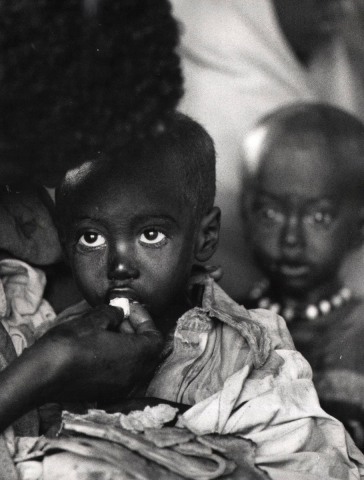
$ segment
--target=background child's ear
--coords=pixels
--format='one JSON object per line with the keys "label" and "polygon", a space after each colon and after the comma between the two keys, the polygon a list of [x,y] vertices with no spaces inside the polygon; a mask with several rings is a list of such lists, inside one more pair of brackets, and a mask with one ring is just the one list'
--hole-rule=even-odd
{"label": "background child's ear", "polygon": [[215,252],[217,248],[219,238],[220,226],[221,210],[217,207],[213,207],[211,211],[202,218],[197,236],[195,247],[195,259],[200,262],[204,262],[208,260]]}

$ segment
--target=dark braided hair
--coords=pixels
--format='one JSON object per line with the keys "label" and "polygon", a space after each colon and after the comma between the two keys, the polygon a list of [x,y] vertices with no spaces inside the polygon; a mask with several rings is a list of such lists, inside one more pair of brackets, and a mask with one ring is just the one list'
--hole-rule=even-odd
{"label": "dark braided hair", "polygon": [[56,175],[79,162],[106,153],[110,139],[114,149],[116,138],[120,145],[152,134],[162,125],[169,112],[175,108],[182,94],[182,79],[178,56],[175,52],[178,41],[178,31],[168,0],[5,0],[0,5],[0,72],[1,78],[0,101],[1,122],[0,131],[0,157],[32,168],[33,173],[41,172],[46,175]]}

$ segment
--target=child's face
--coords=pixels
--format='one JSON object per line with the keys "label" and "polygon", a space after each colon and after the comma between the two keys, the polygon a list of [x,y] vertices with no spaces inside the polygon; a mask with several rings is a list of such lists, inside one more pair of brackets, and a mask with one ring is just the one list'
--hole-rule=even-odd
{"label": "child's face", "polygon": [[340,179],[340,172],[327,160],[330,153],[325,145],[309,138],[302,145],[296,146],[285,141],[271,151],[263,161],[257,179],[255,191],[248,197],[247,206],[250,239],[257,262],[272,282],[273,286],[280,289],[282,294],[304,295],[327,283],[336,281],[336,275],[343,258],[353,243],[358,231],[358,206],[350,202]]}
{"label": "child's face", "polygon": [[101,181],[89,191],[81,191],[77,202],[72,205],[71,220],[66,237],[66,248],[77,284],[87,301],[94,306],[108,302],[111,295],[125,296],[144,304],[162,329],[167,316],[168,323],[174,320],[172,310],[186,305],[185,291],[196,251],[197,228],[191,206],[186,206],[178,194],[180,186],[172,167],[162,160],[157,167],[152,159],[148,165],[140,165],[136,163],[123,174],[115,173],[114,177]]}

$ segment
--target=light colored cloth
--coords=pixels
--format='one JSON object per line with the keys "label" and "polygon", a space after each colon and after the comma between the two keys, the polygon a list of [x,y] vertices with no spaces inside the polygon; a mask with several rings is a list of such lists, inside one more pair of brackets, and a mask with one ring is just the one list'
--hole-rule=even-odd
{"label": "light colored cloth", "polygon": [[[46,282],[45,274],[40,270],[33,268],[24,262],[14,259],[0,260],[0,317],[1,321],[0,338],[0,370],[2,370],[18,356],[29,346],[55,324],[56,316],[52,308],[47,301],[43,299],[43,295]],[[6,430],[5,434],[9,436],[19,435],[34,436],[39,434],[39,423],[37,411],[32,410],[18,420]]]}
{"label": "light colored cloth", "polygon": [[46,281],[45,274],[41,270],[34,268],[19,260],[13,259],[0,260],[0,310],[1,322],[8,333],[14,345],[17,355],[21,354],[23,350],[41,336],[56,323],[56,315],[49,303],[43,297]]}
{"label": "light colored cloth", "polygon": [[246,134],[261,117],[279,107],[292,102],[324,100],[347,109],[364,117],[363,102],[363,90],[355,80],[350,56],[340,38],[317,54],[309,68],[303,67],[296,58],[280,29],[270,0],[172,0],[174,14],[181,23],[182,31],[180,52],[185,80],[185,94],[180,104],[180,110],[190,115],[204,125],[215,141],[217,152],[217,203],[222,209],[222,225],[219,249],[214,262],[223,266],[225,272],[221,283],[228,293],[235,298],[241,298],[251,283],[251,277],[256,280],[257,275],[247,257],[240,207],[244,164],[243,143]]}
{"label": "light colored cloth", "polygon": [[[356,447],[340,422],[324,412],[321,408],[312,381],[312,372],[308,363],[295,349],[283,319],[269,311],[260,309],[248,311],[231,300],[220,287],[209,278],[206,283],[202,306],[186,313],[178,322],[174,337],[173,351],[160,367],[148,388],[148,396],[195,405],[181,417],[180,422],[197,434],[215,433],[233,433],[253,440],[257,445],[256,464],[269,473],[273,480],[297,479],[302,480],[356,479],[364,478],[364,457]],[[268,358],[260,368],[254,367],[257,352]],[[233,322],[245,323],[245,328],[234,328]],[[258,336],[252,343],[251,334]]]}

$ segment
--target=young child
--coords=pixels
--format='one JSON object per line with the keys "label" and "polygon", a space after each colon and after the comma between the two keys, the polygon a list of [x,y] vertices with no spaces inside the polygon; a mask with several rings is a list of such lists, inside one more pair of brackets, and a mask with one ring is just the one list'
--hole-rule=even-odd
{"label": "young child", "polygon": [[314,373],[314,381],[324,408],[344,422],[360,446],[364,447],[364,351],[362,347],[364,306],[340,281],[339,270],[347,254],[362,241],[364,202],[364,126],[351,115],[334,107],[317,104],[295,104],[277,111],[263,119],[247,139],[247,151],[250,161],[251,174],[244,191],[244,212],[249,239],[255,259],[266,278],[251,290],[248,302],[251,306],[266,308],[281,315],[286,319],[296,347],[310,363]]}
{"label": "young child", "polygon": [[181,423],[200,435],[211,432],[236,434],[252,439],[257,445],[256,463],[274,479],[298,478],[303,479],[357,479],[364,470],[364,459],[338,421],[328,415],[320,408],[311,379],[311,371],[306,361],[295,350],[283,320],[274,313],[264,310],[248,311],[231,300],[208,275],[190,276],[194,263],[207,261],[215,251],[218,242],[220,211],[214,204],[215,182],[215,155],[212,140],[201,126],[185,116],[175,114],[158,136],[133,147],[117,148],[114,156],[90,162],[68,172],[57,192],[56,198],[60,235],[78,286],[85,298],[85,303],[65,312],[64,319],[119,297],[130,299],[130,317],[119,328],[131,332],[134,317],[152,318],[164,336],[166,347],[153,379],[139,388],[138,395],[144,390],[145,395],[192,406],[180,419]]}

